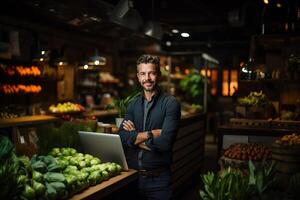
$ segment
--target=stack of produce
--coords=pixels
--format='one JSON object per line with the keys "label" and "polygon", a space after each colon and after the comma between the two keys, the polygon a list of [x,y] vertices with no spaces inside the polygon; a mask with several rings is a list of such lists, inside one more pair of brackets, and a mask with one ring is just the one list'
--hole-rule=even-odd
{"label": "stack of produce", "polygon": [[85,109],[82,105],[74,103],[68,102],[64,103],[59,103],[56,105],[51,105],[49,108],[50,112],[55,113],[63,113],[76,112],[80,112],[85,110]]}
{"label": "stack of produce", "polygon": [[7,137],[0,136],[0,183],[1,187],[0,194],[0,199],[21,199],[25,200],[36,199],[46,199],[50,200],[55,199],[66,199],[88,187],[99,183],[112,177],[117,175],[122,171],[121,166],[115,163],[101,163],[101,160],[88,154],[77,153],[76,149],[68,148],[53,148],[47,156],[34,156],[30,159],[25,156],[17,157],[13,150],[13,145]]}
{"label": "stack of produce", "polygon": [[4,93],[5,94],[9,94],[26,93],[38,93],[42,91],[42,87],[39,85],[26,85],[20,84],[16,85],[12,84],[2,84],[4,85],[0,85],[0,92]]}
{"label": "stack of produce", "polygon": [[262,144],[248,143],[237,143],[232,145],[227,149],[225,150],[224,155],[227,158],[241,160],[248,161],[246,160],[259,161],[271,159],[272,152],[271,149]]}
{"label": "stack of produce", "polygon": [[1,111],[0,114],[0,119],[10,119],[18,117],[18,115],[13,113],[9,113],[4,111]]}
{"label": "stack of produce", "polygon": [[17,66],[15,67],[14,66],[6,68],[6,72],[9,76],[13,76],[13,75],[17,74],[21,76],[40,76],[41,74],[41,70],[36,66],[32,66],[28,67],[24,66]]}
{"label": "stack of produce", "polygon": [[0,136],[0,187],[1,185],[0,194],[0,199],[16,199],[22,190],[22,186],[19,182],[18,180],[19,170],[19,161],[14,151],[13,146],[9,139],[8,138],[1,135]]}
{"label": "stack of produce", "polygon": [[52,199],[65,199],[72,196],[90,186],[97,184],[114,176],[119,174],[122,171],[121,166],[115,163],[107,163],[99,164],[101,163],[100,159],[87,154],[78,153],[74,148],[53,148],[47,156],[33,156],[30,161],[27,157],[22,157],[26,173],[19,176],[19,178],[25,186],[21,196],[26,199],[37,199],[41,198]]}
{"label": "stack of produce", "polygon": [[298,135],[295,133],[289,135],[285,135],[279,139],[278,138],[275,142],[276,144],[285,145],[300,145],[300,135]]}
{"label": "stack of produce", "polygon": [[288,178],[291,174],[295,174],[300,172],[300,135],[295,133],[292,134],[286,135],[285,135],[275,141],[272,146],[272,159],[277,163],[276,167],[277,171],[287,175]]}
{"label": "stack of produce", "polygon": [[250,94],[248,96],[241,98],[238,99],[239,104],[245,106],[250,106],[265,107],[270,105],[271,104],[267,96],[261,91],[259,92],[250,92]]}

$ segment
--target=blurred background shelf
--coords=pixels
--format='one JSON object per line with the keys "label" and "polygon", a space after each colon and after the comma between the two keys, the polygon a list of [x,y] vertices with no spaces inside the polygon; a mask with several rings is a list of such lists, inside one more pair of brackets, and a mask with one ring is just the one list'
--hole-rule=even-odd
{"label": "blurred background shelf", "polygon": [[31,116],[26,116],[9,119],[0,119],[0,128],[10,127],[17,126],[21,126],[28,125],[37,124],[45,122],[55,121],[59,119],[58,118],[54,116],[50,115],[35,115]]}

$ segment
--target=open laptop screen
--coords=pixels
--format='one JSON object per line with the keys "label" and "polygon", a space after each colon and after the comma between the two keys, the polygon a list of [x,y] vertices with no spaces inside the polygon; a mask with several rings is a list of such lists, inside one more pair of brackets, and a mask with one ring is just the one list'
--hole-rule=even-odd
{"label": "open laptop screen", "polygon": [[102,162],[114,162],[122,166],[123,170],[128,170],[128,167],[126,159],[121,141],[120,136],[116,134],[109,134],[105,133],[91,132],[79,131],[80,138],[83,148],[85,152],[97,157],[100,158]]}

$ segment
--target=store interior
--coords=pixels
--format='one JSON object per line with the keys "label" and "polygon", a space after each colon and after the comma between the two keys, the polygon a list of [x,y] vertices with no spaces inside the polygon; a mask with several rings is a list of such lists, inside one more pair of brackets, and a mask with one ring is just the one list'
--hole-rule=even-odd
{"label": "store interior", "polygon": [[[157,0],[140,1],[136,0],[22,0],[3,1],[0,10],[0,199],[121,199],[137,180],[138,174],[135,170],[123,171],[119,163],[102,163],[97,156],[87,156],[88,164],[79,165],[81,155],[84,151],[77,131],[101,132],[117,134],[129,104],[141,88],[137,79],[136,60],[143,54],[159,56],[161,75],[160,86],[163,91],[176,97],[181,105],[181,119],[176,139],[173,146],[172,185],[174,200],[192,199],[275,199],[300,199],[300,0],[230,0],[226,1],[206,0],[197,1]],[[96,164],[103,175],[97,176],[87,169]],[[82,170],[76,176],[71,174],[71,165]],[[61,174],[54,177],[48,174],[53,172]],[[38,174],[43,175],[45,180],[37,179]],[[73,165],[71,157],[79,159]],[[51,182],[60,182],[61,189],[56,185]],[[43,189],[38,190],[38,183]]]}

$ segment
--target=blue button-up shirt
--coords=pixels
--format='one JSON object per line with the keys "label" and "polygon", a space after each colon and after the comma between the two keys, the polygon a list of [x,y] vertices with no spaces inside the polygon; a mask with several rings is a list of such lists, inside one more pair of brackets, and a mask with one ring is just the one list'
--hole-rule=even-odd
{"label": "blue button-up shirt", "polygon": [[[125,116],[125,120],[130,120],[134,123],[136,130],[134,131],[126,131],[121,127],[119,132],[123,145],[127,147],[127,151],[126,154],[129,167],[135,169],[139,169],[141,168],[148,169],[170,165],[172,161],[172,147],[178,131],[181,112],[180,105],[175,97],[158,90],[157,94],[154,96],[146,117],[144,125],[144,101],[146,101],[143,95],[137,97],[129,104],[127,112]],[[157,138],[149,139],[144,143],[152,150],[149,151],[139,148],[139,146],[134,144],[137,136],[138,132],[150,131],[155,129],[162,129],[161,135]]]}

